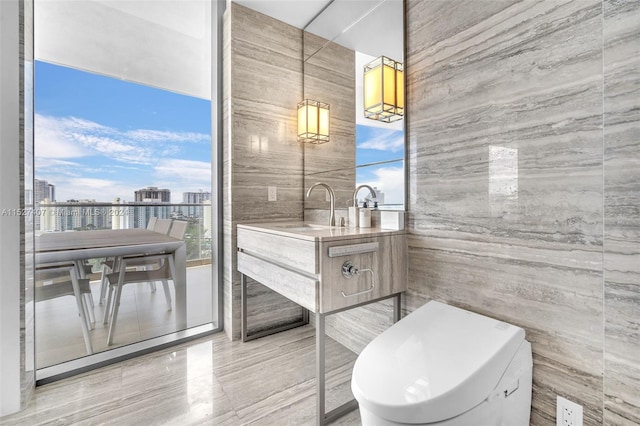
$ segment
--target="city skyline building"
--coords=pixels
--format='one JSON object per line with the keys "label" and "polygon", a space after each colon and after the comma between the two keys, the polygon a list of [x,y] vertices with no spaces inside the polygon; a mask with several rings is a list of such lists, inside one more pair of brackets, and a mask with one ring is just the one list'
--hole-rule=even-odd
{"label": "city skyline building", "polygon": [[141,203],[146,205],[132,208],[132,222],[135,228],[145,228],[150,218],[155,216],[159,219],[166,219],[171,218],[171,207],[167,205],[171,200],[171,191],[168,189],[160,189],[154,186],[150,186],[140,189],[134,192],[134,203]]}
{"label": "city skyline building", "polygon": [[211,201],[211,192],[203,191],[201,190],[197,192],[183,192],[183,203],[190,204],[202,204],[206,201]]}
{"label": "city skyline building", "polygon": [[151,186],[134,191],[134,202],[152,202],[171,203],[171,191],[168,189],[160,189],[154,186]]}
{"label": "city skyline building", "polygon": [[36,204],[41,202],[46,199],[50,200],[50,202],[56,202],[55,191],[55,185],[47,182],[46,180],[34,179],[34,196],[33,203]]}
{"label": "city skyline building", "polygon": [[[187,217],[198,217],[198,218],[203,216],[203,204],[211,201],[211,192],[208,192],[200,190],[199,192],[183,192],[183,204],[190,204],[181,208],[183,215]],[[191,205],[193,204],[200,204],[198,205]]]}
{"label": "city skyline building", "polygon": [[[131,228],[130,224],[133,223],[133,208],[126,207],[126,203],[119,198],[114,198],[113,203],[111,214],[111,229],[127,229]],[[118,206],[122,204],[122,207]]]}
{"label": "city skyline building", "polygon": [[98,202],[94,200],[73,200],[65,202],[51,202],[46,198],[42,201],[36,217],[40,218],[40,225],[39,230],[46,232],[61,232],[80,229],[107,229],[111,228],[112,218],[112,203]]}
{"label": "city skyline building", "polygon": [[[55,185],[49,183],[45,180],[38,179],[34,179],[34,188],[32,193],[28,195],[31,199],[25,201],[33,206],[35,212],[40,212],[40,204],[44,202],[44,200],[50,200],[49,202],[56,202],[55,193]],[[41,229],[41,215],[36,214],[34,217],[34,229],[38,230]]]}
{"label": "city skyline building", "polygon": [[110,202],[100,201],[93,199],[70,199],[63,202],[57,202],[45,195],[55,197],[55,185],[41,179],[36,179],[37,184],[33,193],[34,209],[37,213],[34,218],[36,230],[44,232],[65,231],[77,229],[116,229],[145,228],[150,218],[155,217],[161,219],[171,218],[181,220],[202,219],[207,207],[211,209],[211,192],[202,190],[182,192],[183,206],[170,204],[171,190],[150,186],[134,191],[135,201],[128,202],[118,196]]}

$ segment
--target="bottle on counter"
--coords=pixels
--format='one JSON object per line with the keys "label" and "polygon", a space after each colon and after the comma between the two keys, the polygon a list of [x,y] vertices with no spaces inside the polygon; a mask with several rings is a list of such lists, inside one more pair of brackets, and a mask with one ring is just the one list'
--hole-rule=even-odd
{"label": "bottle on counter", "polygon": [[364,207],[360,209],[359,210],[359,227],[362,228],[370,228],[371,226],[371,211],[368,207]]}
{"label": "bottle on counter", "polygon": [[351,206],[352,207],[348,207],[348,226],[352,228],[357,228],[359,225],[359,210],[361,210],[357,207]]}

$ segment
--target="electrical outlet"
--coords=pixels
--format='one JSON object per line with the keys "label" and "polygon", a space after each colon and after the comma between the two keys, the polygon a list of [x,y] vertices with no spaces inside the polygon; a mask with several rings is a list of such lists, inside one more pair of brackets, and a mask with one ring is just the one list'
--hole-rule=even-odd
{"label": "electrical outlet", "polygon": [[557,395],[556,426],[583,426],[583,408],[584,407]]}
{"label": "electrical outlet", "polygon": [[268,189],[268,201],[276,201],[277,199],[277,187],[275,186],[269,186]]}

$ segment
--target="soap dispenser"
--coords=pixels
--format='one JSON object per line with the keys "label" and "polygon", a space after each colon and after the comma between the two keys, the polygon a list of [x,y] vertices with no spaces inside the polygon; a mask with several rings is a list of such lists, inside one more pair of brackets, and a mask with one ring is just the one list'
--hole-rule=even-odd
{"label": "soap dispenser", "polygon": [[359,227],[362,228],[370,228],[371,226],[371,211],[368,207],[368,205],[366,201],[363,203],[363,207],[359,210]]}

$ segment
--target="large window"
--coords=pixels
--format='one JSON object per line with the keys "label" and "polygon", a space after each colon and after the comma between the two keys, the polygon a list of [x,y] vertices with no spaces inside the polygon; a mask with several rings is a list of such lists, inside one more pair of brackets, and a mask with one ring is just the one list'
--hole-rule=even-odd
{"label": "large window", "polygon": [[[218,312],[215,252],[217,206],[214,198],[212,153],[211,50],[211,2],[58,2],[35,2],[35,112],[34,129],[35,185],[33,193],[36,237],[36,367],[40,370],[81,360],[104,362],[105,358],[86,357],[119,348],[118,357],[217,327]],[[51,252],[63,252],[81,240],[84,246],[73,248],[87,256],[53,263],[41,259],[51,259]],[[75,282],[72,294],[59,283]],[[125,280],[113,279],[122,270]],[[68,261],[74,262],[72,269],[65,269]]]}
{"label": "large window", "polygon": [[92,200],[98,202],[135,201],[135,191],[151,186],[169,190],[171,202],[181,203],[197,192],[211,193],[211,102],[209,101],[43,62],[36,62],[35,77],[35,130],[36,178],[50,185],[49,201]]}

